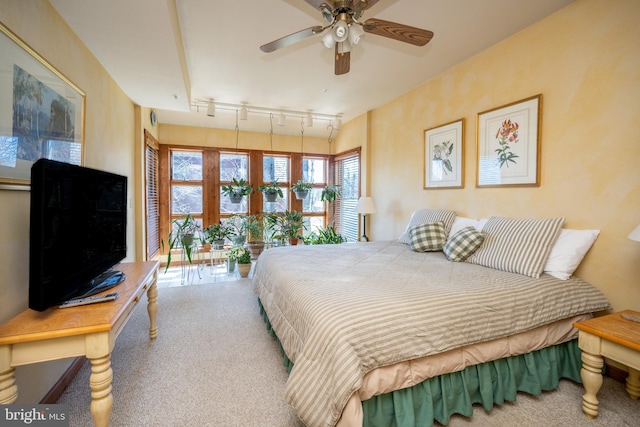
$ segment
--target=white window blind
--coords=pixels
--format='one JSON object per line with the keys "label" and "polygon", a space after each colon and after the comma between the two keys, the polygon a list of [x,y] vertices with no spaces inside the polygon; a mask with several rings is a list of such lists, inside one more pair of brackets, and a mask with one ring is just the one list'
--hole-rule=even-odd
{"label": "white window blind", "polygon": [[360,162],[359,153],[352,153],[341,157],[337,157],[335,163],[335,184],[340,186],[341,196],[335,201],[335,229],[346,238],[348,242],[354,242],[358,240],[359,233],[358,224],[358,215],[355,211],[359,196],[360,182]]}
{"label": "white window blind", "polygon": [[146,202],[147,224],[146,228],[147,244],[147,259],[150,259],[158,253],[160,249],[160,234],[159,211],[159,177],[158,173],[159,155],[157,145],[148,141],[145,154],[146,160],[145,168],[146,170]]}

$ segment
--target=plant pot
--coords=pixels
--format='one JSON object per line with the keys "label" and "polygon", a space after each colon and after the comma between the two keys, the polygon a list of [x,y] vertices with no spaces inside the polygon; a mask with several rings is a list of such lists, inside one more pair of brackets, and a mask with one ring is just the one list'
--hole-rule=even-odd
{"label": "plant pot", "polygon": [[227,259],[226,261],[227,267],[227,272],[231,273],[232,272],[235,270],[236,266],[236,262],[235,258],[234,260]]}
{"label": "plant pot", "polygon": [[224,245],[224,239],[218,239],[220,240],[215,240],[212,245],[212,248],[218,250],[223,249]]}
{"label": "plant pot", "polygon": [[261,253],[264,249],[264,242],[248,242],[246,245],[249,250],[251,253],[251,258],[256,260]]}
{"label": "plant pot", "polygon": [[267,202],[275,202],[278,194],[276,192],[270,193],[269,192],[265,192],[264,195],[266,203]]}
{"label": "plant pot", "polygon": [[234,204],[237,204],[242,202],[243,195],[231,195],[230,193],[229,198],[230,202]]}
{"label": "plant pot", "polygon": [[233,242],[235,246],[243,246],[246,240],[246,235],[244,234],[236,236],[235,235],[232,239]]}
{"label": "plant pot", "polygon": [[289,244],[292,245],[297,245],[298,243],[298,238],[289,238]]}
{"label": "plant pot", "polygon": [[251,263],[247,264],[237,264],[237,268],[240,276],[244,278],[248,277],[249,273],[251,269]]}
{"label": "plant pot", "polygon": [[302,200],[306,198],[308,196],[309,190],[295,190],[294,192],[298,200]]}
{"label": "plant pot", "polygon": [[193,234],[186,234],[182,236],[181,241],[183,247],[189,247],[193,244],[194,238]]}

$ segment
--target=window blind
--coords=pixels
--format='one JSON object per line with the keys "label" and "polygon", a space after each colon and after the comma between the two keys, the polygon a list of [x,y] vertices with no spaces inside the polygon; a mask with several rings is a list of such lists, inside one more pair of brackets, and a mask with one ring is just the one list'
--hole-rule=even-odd
{"label": "window blind", "polygon": [[158,173],[159,155],[157,145],[153,143],[149,144],[149,135],[147,139],[145,158],[146,188],[146,204],[147,224],[146,228],[147,242],[147,259],[151,259],[160,251],[159,190],[159,177]]}
{"label": "window blind", "polygon": [[340,186],[341,192],[341,196],[336,200],[334,208],[335,227],[338,233],[342,234],[350,242],[354,242],[358,240],[359,232],[359,226],[358,215],[355,211],[359,196],[360,184],[360,163],[359,152],[337,157],[335,161],[335,183]]}

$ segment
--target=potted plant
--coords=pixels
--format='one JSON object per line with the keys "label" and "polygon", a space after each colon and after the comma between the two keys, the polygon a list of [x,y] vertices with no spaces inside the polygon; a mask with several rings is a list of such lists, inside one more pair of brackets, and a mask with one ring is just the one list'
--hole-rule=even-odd
{"label": "potted plant", "polygon": [[303,213],[295,211],[285,211],[283,215],[284,220],[283,223],[283,234],[288,238],[291,245],[296,245],[300,236],[301,229],[304,228],[303,217]]}
{"label": "potted plant", "polygon": [[298,180],[292,187],[291,190],[295,193],[296,197],[298,200],[302,200],[306,198],[309,192],[313,187],[310,183],[303,182],[302,180]]}
{"label": "potted plant", "polygon": [[322,244],[338,244],[343,243],[347,241],[345,237],[338,233],[333,226],[328,226],[323,229],[318,229],[317,232],[312,232],[303,238],[303,243],[307,245]]}
{"label": "potted plant", "polygon": [[221,188],[223,195],[228,195],[231,203],[240,203],[243,197],[252,193],[253,188],[245,179],[241,178],[239,180],[233,177],[232,183],[225,185],[221,186]]}
{"label": "potted plant", "polygon": [[241,247],[238,247],[239,250],[236,256],[237,269],[241,277],[247,277],[251,269],[251,255],[250,251]]}
{"label": "potted plant", "polygon": [[322,191],[320,200],[322,201],[326,201],[330,203],[334,202],[340,195],[340,190],[339,186],[333,185],[335,186],[325,186]]}
{"label": "potted plant", "polygon": [[262,192],[267,202],[275,202],[277,195],[283,199],[284,195],[281,188],[280,188],[277,180],[275,180],[269,184],[263,184],[258,187],[258,190]]}
{"label": "potted plant", "polygon": [[236,234],[231,226],[220,223],[218,224],[213,224],[203,230],[204,238],[207,243],[211,244],[212,249],[223,249],[225,239],[232,239],[230,238]]}
{"label": "potted plant", "polygon": [[236,266],[237,260],[240,256],[240,255],[246,251],[242,246],[233,246],[235,247],[231,248],[227,254],[227,270],[228,272],[232,272],[234,271]]}
{"label": "potted plant", "polygon": [[247,226],[248,220],[246,215],[237,214],[232,216],[227,219],[226,223],[232,230],[232,235],[231,240],[235,246],[241,246],[245,243],[247,235]]}
{"label": "potted plant", "polygon": [[263,214],[258,214],[254,215],[247,216],[246,230],[247,232],[247,247],[251,252],[252,258],[256,259],[263,250],[265,245],[264,238],[265,220]]}
{"label": "potted plant", "polygon": [[[167,253],[167,263],[165,271],[169,268],[171,261],[171,251],[176,248],[182,247],[186,256],[187,260],[191,265],[192,261],[192,251],[197,249],[194,245],[195,240],[202,240],[201,231],[201,227],[190,213],[187,213],[184,219],[176,219],[172,221],[172,227],[167,239],[169,249]],[[164,240],[161,240],[163,251],[165,246]]]}

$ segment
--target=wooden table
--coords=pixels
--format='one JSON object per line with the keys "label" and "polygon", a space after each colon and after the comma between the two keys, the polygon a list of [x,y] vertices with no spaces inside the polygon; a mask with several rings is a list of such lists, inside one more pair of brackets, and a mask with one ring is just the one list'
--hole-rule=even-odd
{"label": "wooden table", "polygon": [[621,316],[626,313],[640,317],[640,312],[626,310],[621,312],[594,318],[573,324],[579,331],[579,347],[583,350],[581,376],[585,390],[583,397],[583,411],[589,418],[595,418],[598,414],[598,401],[596,396],[603,382],[602,371],[604,364],[603,356],[628,366],[629,374],[626,381],[626,389],[632,399],[638,399],[640,395],[640,323],[630,321]]}
{"label": "wooden table", "polygon": [[150,321],[150,339],[156,338],[157,290],[156,286],[158,261],[117,264],[114,269],[122,271],[127,275],[125,281],[102,294],[118,292],[118,297],[115,301],[65,308],[52,307],[42,312],[29,309],[0,326],[0,404],[12,404],[17,400],[18,394],[14,371],[17,366],[72,357],[85,356],[91,361],[90,389],[92,399],[90,409],[95,426],[108,427],[113,401],[111,392],[113,375],[110,358],[117,337],[127,322],[134,308],[146,290],[148,303],[147,307]]}

